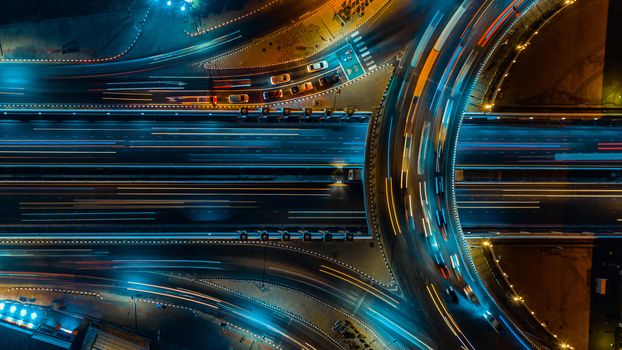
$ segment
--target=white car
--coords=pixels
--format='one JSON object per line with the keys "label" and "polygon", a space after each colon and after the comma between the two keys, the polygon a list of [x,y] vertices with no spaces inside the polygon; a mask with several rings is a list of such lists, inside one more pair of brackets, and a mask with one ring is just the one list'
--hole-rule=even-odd
{"label": "white car", "polygon": [[314,72],[321,71],[327,68],[329,66],[328,65],[327,61],[321,61],[307,65],[307,72],[311,73]]}
{"label": "white car", "polygon": [[270,77],[270,81],[273,86],[274,85],[282,84],[290,81],[291,79],[291,75],[288,73],[284,73],[282,74]]}

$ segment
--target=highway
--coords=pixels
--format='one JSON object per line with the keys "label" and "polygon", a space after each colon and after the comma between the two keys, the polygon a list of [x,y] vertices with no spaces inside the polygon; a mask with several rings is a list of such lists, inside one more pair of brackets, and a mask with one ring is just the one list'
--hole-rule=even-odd
{"label": "highway", "polygon": [[174,117],[140,118],[116,116],[107,120],[69,117],[4,119],[0,123],[1,162],[0,167],[3,200],[0,230],[4,235],[93,236],[112,234],[121,237],[179,236],[218,238],[239,236],[238,231],[245,229],[255,236],[258,230],[268,230],[278,238],[277,230],[308,230],[316,234],[323,229],[330,231],[349,230],[367,236],[361,176],[367,123],[244,123],[203,121],[199,119],[179,121]]}
{"label": "highway", "polygon": [[[458,348],[515,349],[551,346],[556,342],[552,335],[538,325],[525,330],[513,324],[515,310],[503,302],[493,299],[475,270],[462,236],[453,196],[453,150],[462,114],[461,108],[470,97],[469,82],[476,80],[479,64],[485,60],[489,45],[494,45],[495,39],[512,21],[514,10],[524,10],[522,1],[485,2],[476,4],[464,1],[458,9],[446,9],[431,13],[428,26],[420,29],[418,38],[406,52],[404,60],[391,85],[383,117],[379,122],[372,120],[369,125],[377,124],[381,131],[366,162],[370,173],[370,199],[368,203],[370,224],[382,236],[399,283],[410,300],[419,300],[417,313],[431,321],[429,327],[421,330],[422,334],[434,334],[434,347],[443,349]],[[459,303],[429,303],[431,285],[442,291],[451,286],[459,293]],[[505,329],[498,333],[487,323],[484,315],[493,315]],[[479,300],[478,305],[473,305],[462,291],[467,285],[473,289]]]}
{"label": "highway", "polygon": [[[513,323],[508,309],[496,302],[486,290],[466,252],[455,210],[450,172],[453,167],[453,143],[471,84],[477,77],[477,68],[503,30],[510,27],[517,13],[532,4],[523,0],[479,1],[392,1],[383,13],[333,47],[306,60],[247,71],[205,69],[205,62],[240,48],[283,24],[283,17],[272,22],[260,15],[172,50],[100,64],[0,64],[0,103],[9,111],[0,123],[0,191],[5,199],[0,209],[0,230],[4,244],[24,243],[45,248],[49,240],[98,242],[96,248],[77,252],[6,250],[5,281],[25,276],[36,286],[106,277],[116,286],[138,279],[161,287],[142,288],[141,293],[159,295],[168,301],[190,295],[184,291],[163,295],[168,288],[183,286],[201,294],[209,289],[197,282],[197,278],[226,278],[268,281],[299,290],[362,319],[379,334],[378,345],[391,349],[523,349],[549,342],[541,329],[530,329],[532,339]],[[291,86],[338,72],[342,80],[329,88],[336,88],[354,79],[346,73],[343,55],[355,55],[365,73],[394,60],[396,52],[410,42],[391,82],[382,117],[372,123],[378,135],[366,149],[367,123],[235,123],[214,111],[189,118],[187,114],[138,117],[49,115],[49,108],[148,108],[193,109],[241,107],[227,102],[229,94],[248,93],[250,107],[260,106],[271,74],[290,71],[293,81],[281,86],[285,96],[269,106],[330,89],[313,82],[314,91],[295,96],[287,91]],[[288,250],[278,242],[256,242],[264,232],[274,239],[282,239],[285,231],[300,239],[306,231],[319,241],[329,232],[342,239],[347,231],[363,239],[380,238],[398,282],[396,286],[383,286],[348,265],[301,248]],[[264,324],[248,326],[287,340],[285,347],[307,348],[299,342],[314,344],[316,349],[330,349],[335,343],[277,312],[267,319],[292,333],[294,341]],[[245,230],[255,245],[216,241],[209,245],[164,245],[176,239],[238,239]],[[305,73],[305,64],[326,59],[330,68],[318,74]],[[135,240],[158,240],[154,246],[129,246],[105,244]],[[217,297],[251,308],[258,306],[222,292]],[[217,96],[217,104],[186,102],[188,97]],[[483,316],[494,316],[504,327],[498,334]],[[445,297],[449,286],[457,291],[458,304]],[[13,115],[13,109],[34,109],[33,115]],[[479,301],[475,302],[462,292],[469,285]],[[302,2],[286,16],[300,16]],[[157,274],[161,272],[181,272],[174,277]]]}
{"label": "highway", "polygon": [[561,121],[544,126],[538,124],[529,126],[496,120],[490,121],[485,125],[467,120],[461,129],[456,161],[456,170],[459,174],[459,180],[456,184],[457,200],[461,222],[465,230],[497,230],[545,232],[549,230],[574,231],[580,230],[605,233],[618,230],[622,221],[620,213],[609,209],[618,207],[622,191],[619,180],[620,174],[619,162],[622,128],[600,121],[596,124],[592,121],[586,125],[569,116],[569,122]]}

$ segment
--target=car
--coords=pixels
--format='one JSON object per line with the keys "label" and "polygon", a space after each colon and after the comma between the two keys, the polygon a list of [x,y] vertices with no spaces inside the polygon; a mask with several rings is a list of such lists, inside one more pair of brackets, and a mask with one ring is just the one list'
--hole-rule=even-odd
{"label": "car", "polygon": [[313,90],[314,88],[313,83],[309,81],[300,85],[300,90],[301,88],[302,92],[308,92]]}
{"label": "car", "polygon": [[497,333],[500,333],[503,329],[503,327],[500,321],[493,315],[488,311],[484,312],[484,317],[486,320]]}
{"label": "car", "polygon": [[316,62],[311,64],[307,65],[307,72],[311,73],[320,71],[326,69],[328,66],[328,62],[323,60],[323,61]]}
{"label": "car", "polygon": [[458,254],[453,254],[451,255],[450,256],[450,262],[456,276],[460,279],[462,279],[462,274],[461,276],[459,259],[457,255]]}
{"label": "car", "polygon": [[440,196],[444,194],[444,190],[443,181],[444,181],[443,176],[436,176],[435,179],[435,186],[436,194]]}
{"label": "car", "polygon": [[234,95],[230,95],[228,98],[229,103],[248,103],[249,101],[249,96],[246,94],[238,94]]}
{"label": "car", "polygon": [[457,295],[457,294],[453,288],[453,287],[449,286],[451,287],[446,288],[445,291],[446,294],[448,299],[454,304],[458,304],[459,303],[459,299]]}
{"label": "car", "polygon": [[478,305],[480,304],[479,300],[475,294],[472,289],[469,285],[468,285],[464,287],[463,290],[466,296],[474,305]]}
{"label": "car", "polygon": [[336,83],[340,80],[340,76],[338,73],[335,73],[322,77],[318,80],[319,85],[322,87],[330,86]]}
{"label": "car", "polygon": [[314,88],[312,82],[305,82],[305,83],[291,87],[290,90],[291,94],[294,95],[304,92],[308,92],[313,90]]}
{"label": "car", "polygon": [[270,79],[271,84],[274,85],[282,84],[290,81],[291,79],[291,75],[288,73],[283,73],[283,74],[272,76]]}
{"label": "car", "polygon": [[263,99],[266,100],[272,100],[279,99],[283,97],[283,91],[279,89],[280,90],[275,90],[265,91],[263,94]]}
{"label": "car", "polygon": [[441,253],[437,250],[435,250],[433,254],[434,256],[435,261],[443,278],[447,279],[449,275],[449,271],[447,266]]}
{"label": "car", "polygon": [[443,211],[445,210],[441,209],[442,210],[436,209],[436,217],[438,226],[441,227],[445,224],[445,217]]}

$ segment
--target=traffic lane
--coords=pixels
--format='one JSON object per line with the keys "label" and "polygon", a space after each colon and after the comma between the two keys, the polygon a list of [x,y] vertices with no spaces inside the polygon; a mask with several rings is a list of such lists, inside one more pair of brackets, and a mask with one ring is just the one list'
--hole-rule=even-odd
{"label": "traffic lane", "polygon": [[[252,68],[224,69],[205,69],[209,74],[209,87],[213,89],[235,86],[242,81],[249,79],[252,87],[271,88],[275,88],[285,86],[291,86],[292,82],[301,83],[305,81],[318,79],[322,74],[339,66],[339,60],[335,53],[336,49],[335,50],[308,58],[304,60],[272,66]],[[276,84],[272,84],[271,77],[288,73],[292,81]],[[317,63],[325,60],[328,65],[323,69],[312,72],[308,71],[308,66],[313,63]],[[188,88],[198,88],[205,87],[205,82],[200,80],[186,80]],[[152,76],[150,78],[155,79],[174,78],[172,77]]]}
{"label": "traffic lane", "polygon": [[[147,108],[236,108],[247,105],[271,104],[289,102],[314,95],[347,83],[347,77],[342,66],[338,64],[339,59],[332,53],[326,60],[329,60],[329,68],[318,72],[306,73],[306,67],[301,68],[289,82],[272,86],[269,73],[246,78],[242,75],[235,78],[223,78],[218,76],[198,80],[191,76],[173,76],[174,80],[161,81],[169,76],[154,75],[151,79],[127,78],[120,81],[115,80],[107,81],[93,79],[51,80],[40,82],[35,86],[4,89],[0,89],[0,103],[10,106],[54,106],[86,108],[104,105],[117,107],[128,106],[143,106]],[[248,95],[248,103],[239,103],[231,101],[230,96]],[[283,97],[265,98],[263,93],[280,90]],[[336,76],[338,81],[320,84],[320,79],[328,79]],[[300,93],[291,89],[298,88]]]}
{"label": "traffic lane", "polygon": [[[7,262],[6,269],[18,271],[43,269],[50,272],[76,273],[102,278],[113,278],[124,280],[123,276],[128,276],[135,281],[143,281],[136,275],[142,271],[192,271],[194,278],[220,278],[263,281],[274,283],[298,290],[352,314],[365,321],[369,318],[365,310],[372,309],[379,313],[385,313],[387,308],[392,309],[387,314],[395,321],[397,316],[402,319],[401,326],[413,332],[414,327],[409,314],[396,315],[402,309],[388,303],[401,303],[398,295],[355,271],[313,254],[304,254],[288,249],[279,249],[269,245],[247,245],[235,245],[181,246],[177,245],[157,246],[146,246],[141,249],[141,256],[137,258],[133,248],[126,246],[102,246],[97,249],[78,249],[74,246],[67,249],[21,249],[8,251],[11,257]],[[379,322],[368,319],[369,325]]]}
{"label": "traffic lane", "polygon": [[[467,336],[459,339],[456,339],[451,337],[452,327],[447,323],[448,329],[443,332],[447,332],[448,336],[445,340],[447,343],[445,347],[457,347],[460,341],[467,339],[474,343],[476,348],[483,344],[483,345],[489,346],[493,343],[495,347],[502,348],[517,348],[521,347],[520,340],[511,336],[509,331],[504,333],[500,336],[495,334],[493,330],[489,328],[490,333],[483,333],[481,330],[481,325],[486,323],[483,318],[478,316],[482,314],[477,313],[479,322],[474,322],[473,315],[473,310],[454,310],[459,312],[457,312],[452,315],[463,328]],[[397,227],[408,227],[409,224],[402,214],[405,212],[404,208],[406,204],[405,196],[401,195],[400,191],[395,183],[400,181],[395,180],[391,182],[390,189],[387,190],[387,202],[391,203],[389,209],[390,213],[387,215],[390,216],[392,211],[394,219],[390,219],[394,232]],[[403,153],[399,146],[403,146],[403,141],[396,131],[396,141],[391,140],[388,145],[397,145],[388,156],[392,159],[401,159]],[[420,104],[420,106],[428,107],[427,103],[431,98],[433,102],[436,97],[436,93],[428,95],[418,96],[418,93],[415,93],[415,102]],[[429,81],[442,81],[444,73],[442,70],[434,70],[427,79]],[[434,174],[436,166],[434,160],[435,157],[428,157],[428,161],[425,164],[425,169],[428,169],[427,174]],[[423,113],[423,115],[415,112],[418,118],[414,119],[414,123],[419,123],[417,130],[420,130],[422,124],[422,119],[426,118],[430,119],[429,113]],[[389,169],[389,174],[393,174],[392,178],[395,179],[401,177],[395,175],[401,173],[401,169],[394,162],[393,169]],[[445,61],[451,57],[449,56],[455,54],[449,51],[443,50],[440,57],[436,57],[436,60],[441,61]],[[407,186],[413,189],[414,195],[418,198],[422,194],[414,192],[415,186],[412,182],[418,176],[410,176],[411,183]],[[404,96],[409,96],[413,90],[418,91],[412,83],[404,93]],[[420,219],[426,214],[418,213],[414,215],[415,222],[420,222]],[[439,320],[438,325],[443,324],[440,318],[444,318],[444,317],[439,308],[439,317],[435,318]],[[411,247],[411,249],[405,249],[405,251],[411,251],[413,247],[416,247],[416,242],[412,242],[406,245]],[[458,250],[458,242],[454,242],[454,246],[450,245],[446,248]],[[434,183],[430,177],[430,175],[427,175],[426,182],[430,184]],[[404,268],[400,270],[400,275],[402,275],[408,264],[404,263]],[[387,103],[388,107],[394,105],[390,99]],[[401,130],[401,126],[398,121],[396,128],[397,130]],[[430,129],[435,130],[440,130],[443,128],[438,126]],[[470,48],[464,47],[463,51],[468,53]],[[384,196],[380,195],[379,197],[381,201],[384,201]],[[397,200],[390,199],[389,196],[397,197]],[[457,41],[458,37],[456,36],[450,40]],[[397,235],[401,237],[402,235],[398,229]],[[395,205],[396,210],[392,210],[393,202]],[[413,234],[408,236],[407,239],[412,239]],[[436,278],[435,281],[443,280],[441,278]],[[474,289],[481,289],[481,287],[475,286]],[[454,344],[449,343],[452,339],[454,340]],[[447,83],[442,86],[451,86]],[[404,229],[400,231],[406,232],[408,230]],[[394,104],[399,107],[399,102]],[[387,245],[393,245],[394,243],[384,244]],[[415,131],[413,135],[418,135]],[[381,140],[380,144],[385,144]],[[415,204],[420,201],[415,200]],[[437,207],[434,203],[432,207]],[[425,283],[420,283],[420,285],[425,285]],[[490,305],[484,305],[484,307],[488,307]],[[467,346],[464,342],[462,346]],[[400,193],[396,196],[395,192]],[[378,162],[384,165],[384,162]],[[432,275],[427,278],[433,278]],[[401,120],[407,119],[402,117]],[[442,93],[443,89],[439,89]],[[410,167],[411,171],[414,167]],[[433,310],[430,314],[434,314]],[[436,147],[431,148],[436,150]],[[411,285],[413,284],[411,280]]]}
{"label": "traffic lane", "polygon": [[163,294],[174,296],[172,300],[177,300],[177,296],[187,297],[192,301],[187,305],[193,305],[193,300],[198,299],[208,304],[212,304],[215,298],[221,302],[217,303],[218,311],[227,317],[232,318],[244,328],[254,329],[272,339],[279,339],[282,345],[289,348],[314,349],[328,349],[337,347],[337,340],[315,328],[318,326],[302,317],[297,317],[277,307],[273,307],[230,290],[214,287],[208,284],[199,282],[190,278],[152,274],[143,275],[132,273],[127,277],[142,280],[153,281],[153,284],[140,282],[133,284],[132,289],[139,289],[138,295],[151,295],[151,291],[155,292],[156,299]]}
{"label": "traffic lane", "polygon": [[[386,208],[390,212],[378,218],[380,227],[385,227],[384,232],[394,232],[383,235],[383,239],[399,284],[403,288],[405,296],[416,305],[409,311],[414,315],[420,315],[429,322],[418,330],[417,334],[423,338],[424,345],[411,338],[409,342],[403,343],[412,346],[429,346],[433,348],[459,348],[461,343],[452,330],[445,325],[444,321],[446,317],[435,305],[429,293],[428,289],[431,284],[436,285],[438,290],[443,290],[440,274],[432,258],[432,252],[426,250],[426,245],[419,235],[411,231],[410,226],[412,221],[419,223],[424,216],[418,213],[420,200],[416,200],[417,206],[415,211],[409,213],[404,206],[409,197],[403,188],[395,184],[400,177],[402,162],[391,161],[388,165],[388,160],[382,158],[377,162],[379,169],[377,173],[383,184],[378,187],[385,189],[377,194],[378,208]],[[409,108],[400,109],[401,96],[412,96],[413,84],[407,84],[403,94],[397,94],[397,89],[401,89],[399,81],[414,82],[408,78],[412,68],[406,67],[399,72],[390,89],[391,93],[386,105],[394,109],[384,115],[394,116],[394,120],[383,118],[383,127],[389,134],[379,141],[379,144],[389,146],[386,152],[379,155],[390,159],[402,159],[404,143],[399,131],[404,127],[406,117],[400,114],[400,110],[403,112]],[[408,189],[413,188],[413,184],[408,184]],[[407,52],[412,54],[412,49]],[[395,124],[394,128],[388,127]]]}
{"label": "traffic lane", "polygon": [[[567,226],[571,228],[582,227],[607,230],[617,226],[619,217],[609,209],[618,205],[618,187],[610,173],[602,177],[603,182],[594,182],[602,172],[602,167],[612,166],[617,167],[615,159],[620,129],[614,127],[580,125],[522,126],[497,124],[493,125],[467,124],[462,127],[458,148],[457,167],[467,181],[457,183],[457,196],[462,224],[468,228],[490,228],[507,226],[517,229],[540,229]],[[553,171],[566,169],[570,172]]]}
{"label": "traffic lane", "polygon": [[468,229],[492,227],[506,227],[513,230],[542,228],[561,228],[576,229],[580,228],[600,230],[608,230],[618,227],[622,219],[622,214],[610,209],[619,207],[622,196],[622,186],[616,183],[572,182],[561,181],[557,182],[515,182],[502,181],[498,182],[456,182],[456,197],[462,226]]}
{"label": "traffic lane", "polygon": [[[232,89],[194,89],[176,90],[158,89],[150,90],[152,101],[162,101],[171,105],[183,105],[187,107],[196,107],[205,106],[205,103],[186,102],[201,96],[215,96],[218,102],[206,105],[224,108],[238,108],[244,106],[274,106],[288,102],[293,102],[311,97],[326,91],[343,85],[348,82],[347,77],[342,66],[329,64],[329,68],[309,75],[294,77],[289,82],[277,85],[256,86],[248,87]],[[231,96],[238,96],[246,95],[249,102],[241,103],[231,101]],[[269,80],[270,76],[266,76],[259,81]],[[235,81],[231,82],[227,81],[227,85],[239,83]],[[277,94],[271,96],[265,93]],[[118,98],[123,102],[123,97]]]}
{"label": "traffic lane", "polygon": [[[253,279],[258,280],[271,278],[279,284],[298,287],[311,295],[323,298],[335,292],[343,296],[355,296],[341,301],[355,309],[363,295],[367,295],[366,303],[372,299],[397,305],[401,304],[401,298],[394,288],[389,288],[356,270],[343,265],[326,256],[309,252],[304,249],[301,255],[299,248],[304,247],[305,243],[295,244],[292,248],[282,244],[250,244],[232,243],[230,244],[195,244],[189,245],[169,244],[141,246],[141,256],[136,256],[136,247],[120,245],[101,244],[90,248],[73,245],[60,245],[54,248],[36,247],[25,248],[23,246],[0,249],[0,255],[7,259],[5,269],[14,271],[41,270],[50,273],[72,273],[101,278],[119,278],[123,274],[131,275],[133,271],[194,270],[196,278],[220,278]],[[351,282],[355,282],[360,285],[354,288]]]}
{"label": "traffic lane", "polygon": [[[461,111],[454,111],[453,122],[447,117],[451,112],[451,102],[455,106],[465,106],[470,96],[464,83],[476,80],[479,75],[476,62],[487,52],[481,49],[494,44],[495,35],[503,32],[503,22],[511,23],[516,11],[513,3],[492,2],[482,4],[477,12],[484,8],[483,15],[472,17],[462,35],[462,44],[452,53],[459,56],[458,63],[462,58],[465,66],[459,71],[455,70],[455,78],[451,78],[451,71],[445,69],[450,75],[443,87],[453,86],[452,97],[456,94],[455,90],[458,86],[463,89],[455,98],[451,98],[445,108],[445,115],[442,121],[437,118],[436,122],[441,124],[437,129],[440,134],[438,139],[442,146],[435,158],[440,158],[440,162],[429,166],[430,171],[434,166],[440,174],[453,170],[454,159],[450,156],[457,141]],[[486,291],[486,285],[477,272],[472,269],[473,265],[466,251],[462,261],[468,262],[463,264],[465,275],[470,276],[464,280],[472,280],[469,284],[479,298],[481,306],[471,307],[472,317],[480,321],[458,322],[463,328],[476,349],[484,344],[496,344],[494,348],[527,348],[558,343],[552,334],[542,327],[530,327],[530,324],[514,324],[524,316],[513,306],[511,300],[491,298],[491,292]],[[453,193],[449,190],[447,195],[436,200],[447,213],[454,214]],[[500,321],[504,329],[498,335],[481,315],[488,311]],[[448,247],[459,254],[467,247],[461,237],[455,236],[448,241]],[[431,101],[437,100],[436,107],[443,105],[442,97],[436,98],[439,88]],[[448,175],[446,181],[446,188],[452,185],[449,181],[452,177]],[[451,227],[454,233],[460,232],[461,228]],[[486,328],[489,333],[485,334],[481,332],[481,327]],[[445,75],[436,77],[441,81]],[[497,16],[502,11],[505,15]],[[461,318],[465,313],[458,314]],[[463,45],[467,40],[469,45]],[[478,323],[483,326],[477,327]]]}
{"label": "traffic lane", "polygon": [[0,219],[0,232],[7,234],[38,234],[43,238],[56,236],[60,234],[98,236],[107,234],[148,236],[153,233],[168,233],[173,237],[177,235],[192,234],[203,237],[216,236],[223,230],[236,236],[236,230],[289,229],[296,230],[306,228],[313,232],[323,228],[350,227],[358,229],[367,227],[363,197],[363,186],[361,182],[285,183],[261,183],[223,182],[208,184],[201,181],[95,181],[9,181],[0,183],[4,200],[2,206],[3,215]]}
{"label": "traffic lane", "polygon": [[[69,274],[53,274],[37,271],[31,271],[24,274],[17,273],[10,276],[4,276],[0,277],[4,285],[10,286],[71,289],[91,291],[98,294],[104,292],[125,297],[130,296],[138,301],[150,302],[185,307],[204,312],[247,329],[253,330],[257,333],[263,334],[284,346],[306,348],[303,343],[318,344],[324,348],[333,348],[335,344],[332,340],[316,330],[308,324],[277,309],[270,308],[265,305],[218,288],[211,288],[203,284],[182,283],[183,279],[177,278],[172,282],[172,277],[135,272],[130,276],[123,276],[119,279],[112,279]],[[184,291],[179,287],[184,286]]]}
{"label": "traffic lane", "polygon": [[365,141],[367,129],[367,123],[319,123],[289,124],[269,123],[243,124],[208,122],[191,122],[142,120],[128,121],[93,121],[75,118],[62,120],[4,120],[0,122],[0,157],[4,160],[0,166],[5,169],[32,166],[52,168],[72,167],[85,168],[99,167],[106,168],[136,167],[141,168],[155,167],[172,169],[187,166],[207,169],[212,166],[247,167],[324,167],[328,168],[347,167],[361,167],[364,161]]}
{"label": "traffic lane", "polygon": [[460,132],[457,152],[456,165],[457,169],[495,169],[504,168],[531,169],[538,170],[550,168],[599,168],[605,166],[619,167],[619,163],[622,159],[619,152],[622,148],[622,128],[609,126],[566,125],[534,126],[522,126],[497,124],[491,125],[471,124],[467,123],[461,127]]}

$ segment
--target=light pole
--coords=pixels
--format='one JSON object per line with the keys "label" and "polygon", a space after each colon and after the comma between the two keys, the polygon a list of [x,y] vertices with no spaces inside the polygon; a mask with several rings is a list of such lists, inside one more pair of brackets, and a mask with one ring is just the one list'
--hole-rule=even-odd
{"label": "light pole", "polygon": [[341,88],[337,89],[335,93],[334,98],[333,108],[337,109],[336,108],[337,94],[340,94],[341,93],[341,89],[339,89]]}

